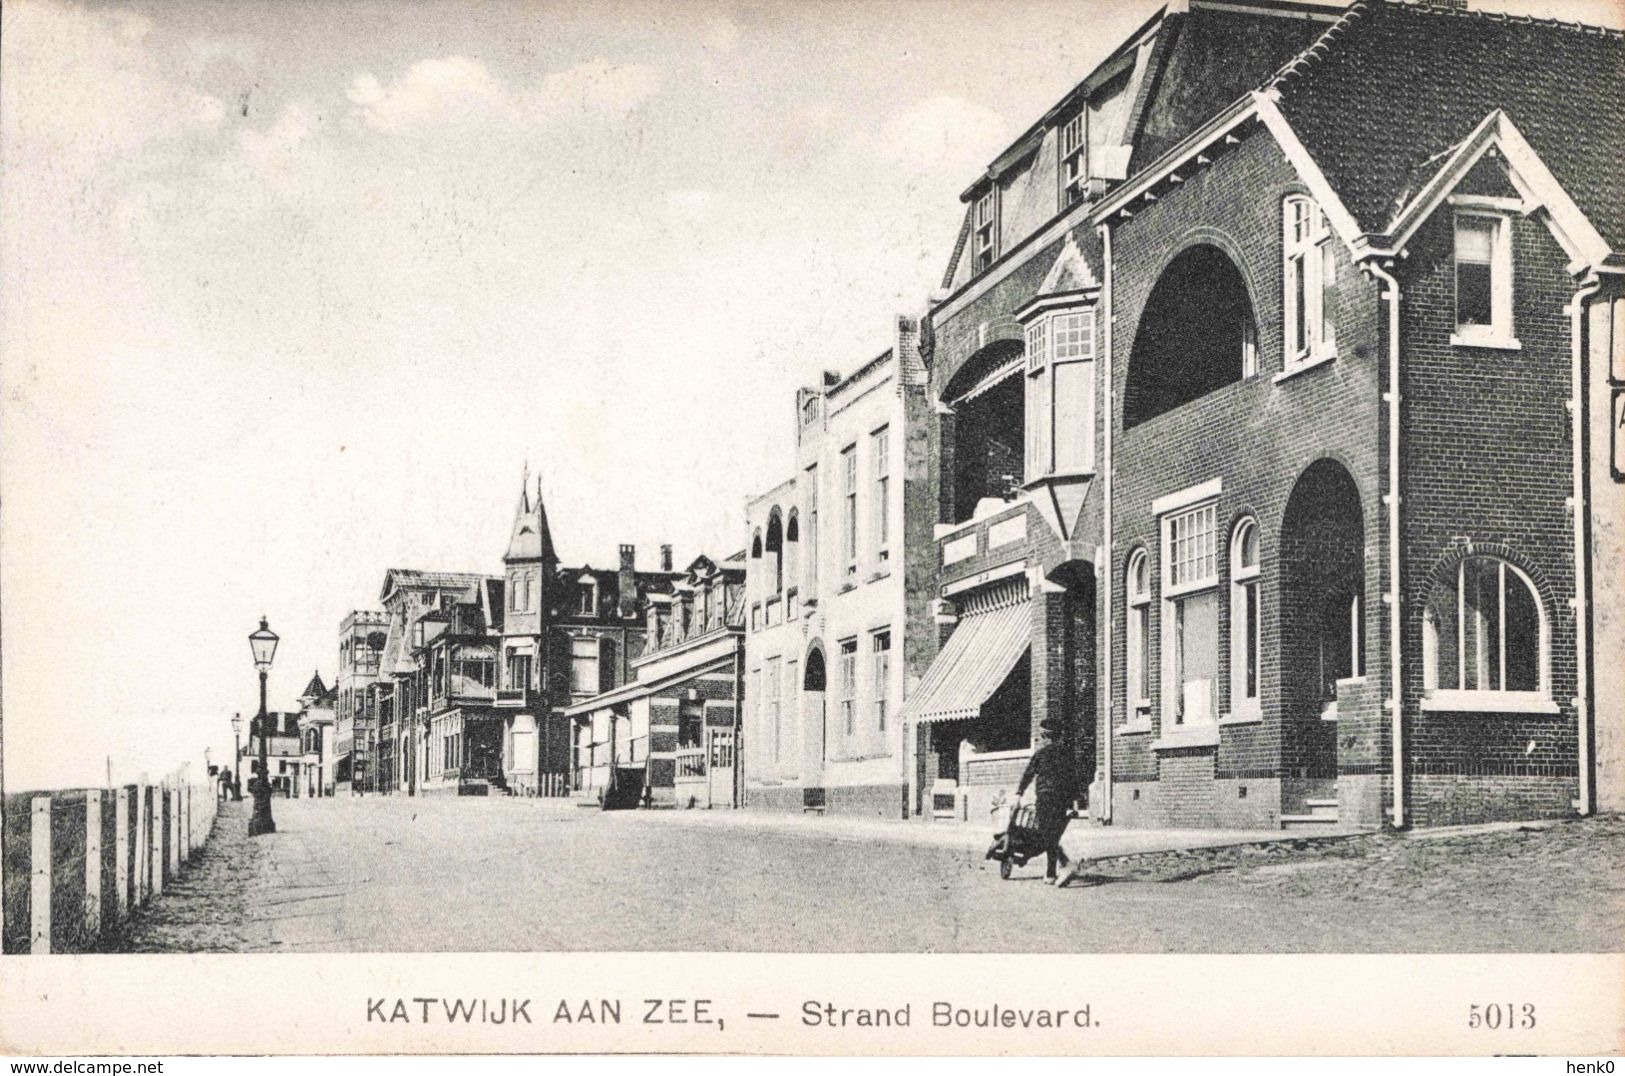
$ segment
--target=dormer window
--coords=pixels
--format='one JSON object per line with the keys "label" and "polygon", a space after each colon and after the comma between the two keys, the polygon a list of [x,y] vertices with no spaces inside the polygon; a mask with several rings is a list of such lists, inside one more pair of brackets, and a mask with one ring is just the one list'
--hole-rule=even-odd
{"label": "dormer window", "polygon": [[1335,252],[1331,234],[1324,215],[1312,200],[1303,196],[1293,196],[1283,203],[1283,252],[1285,361],[1286,369],[1331,357],[1335,349],[1335,329],[1327,296],[1335,281]]}
{"label": "dormer window", "polygon": [[818,421],[820,396],[809,394],[801,404],[801,423],[804,427],[813,425]]}
{"label": "dormer window", "polygon": [[1512,255],[1509,217],[1499,212],[1458,210],[1454,219],[1455,330],[1451,343],[1465,346],[1517,347],[1512,324]]}
{"label": "dormer window", "polygon": [[989,268],[997,257],[997,186],[991,186],[988,190],[976,199],[973,211],[973,243],[975,271],[979,273]]}
{"label": "dormer window", "polygon": [[598,586],[596,580],[586,579],[581,582],[578,593],[578,614],[584,616],[592,616],[596,614],[598,602]]}
{"label": "dormer window", "polygon": [[1060,174],[1062,186],[1061,203],[1062,209],[1084,199],[1087,189],[1087,145],[1085,121],[1085,114],[1081,111],[1062,127],[1059,144]]}

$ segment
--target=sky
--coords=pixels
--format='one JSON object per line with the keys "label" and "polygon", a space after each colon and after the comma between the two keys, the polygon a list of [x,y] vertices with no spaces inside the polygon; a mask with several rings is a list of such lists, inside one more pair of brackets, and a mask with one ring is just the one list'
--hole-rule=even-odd
{"label": "sky", "polygon": [[[679,562],[742,548],[744,499],[783,480],[792,465],[794,391],[824,369],[851,369],[886,348],[893,315],[919,312],[945,270],[964,210],[957,197],[986,164],[1159,6],[1154,0],[812,0],[795,4],[688,0],[582,3],[187,0],[124,4],[11,0],[0,15],[0,676],[7,790],[99,784],[230,758],[230,715],[257,709],[257,682],[245,640],[263,614],[283,639],[270,678],[270,707],[290,710],[314,670],[332,682],[341,617],[375,605],[386,568],[499,572],[524,467],[541,477],[554,536],[566,564],[614,565],[619,543],[635,543],[643,568],[670,542]],[[1493,6],[1620,25],[1617,2],[1530,3]]]}

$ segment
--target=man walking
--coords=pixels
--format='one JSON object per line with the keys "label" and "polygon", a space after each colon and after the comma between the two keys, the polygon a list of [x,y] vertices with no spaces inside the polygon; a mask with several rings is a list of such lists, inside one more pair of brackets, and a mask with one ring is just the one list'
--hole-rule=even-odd
{"label": "man walking", "polygon": [[[1033,753],[1018,785],[1016,798],[1018,805],[1032,783],[1038,784],[1034,795],[1037,828],[1045,847],[1046,861],[1046,882],[1065,887],[1078,873],[1080,865],[1071,863],[1061,845],[1061,838],[1069,822],[1069,809],[1074,790],[1073,766],[1061,719],[1047,716],[1039,723],[1046,742]],[[1058,878],[1058,870],[1065,871]]]}

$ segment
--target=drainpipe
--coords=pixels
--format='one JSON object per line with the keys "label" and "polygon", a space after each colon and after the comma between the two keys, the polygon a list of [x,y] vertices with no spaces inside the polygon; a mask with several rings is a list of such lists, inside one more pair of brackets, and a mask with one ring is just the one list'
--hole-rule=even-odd
{"label": "drainpipe", "polygon": [[1103,802],[1097,816],[1104,824],[1110,824],[1113,817],[1113,751],[1115,734],[1112,709],[1114,674],[1113,624],[1116,609],[1113,590],[1114,562],[1112,480],[1113,476],[1114,382],[1115,357],[1112,346],[1114,267],[1112,257],[1112,238],[1110,225],[1100,226],[1103,247],[1104,363],[1104,406],[1100,410],[1104,417],[1103,564],[1105,655],[1105,686],[1102,724],[1103,730],[1101,791]]}
{"label": "drainpipe", "polygon": [[1405,816],[1403,744],[1403,690],[1401,669],[1402,615],[1399,532],[1400,494],[1399,474],[1400,454],[1400,399],[1399,381],[1400,365],[1399,318],[1401,293],[1396,279],[1374,260],[1365,265],[1386,286],[1382,296],[1388,303],[1389,383],[1385,399],[1388,405],[1388,453],[1389,487],[1384,501],[1387,507],[1389,566],[1390,694],[1387,704],[1390,710],[1393,795],[1392,822],[1395,828],[1403,828]]}
{"label": "drainpipe", "polygon": [[1589,591],[1585,544],[1585,523],[1589,510],[1585,496],[1584,452],[1585,417],[1585,375],[1584,320],[1587,301],[1601,289],[1602,281],[1595,273],[1590,273],[1576,292],[1569,308],[1571,319],[1572,395],[1569,403],[1572,424],[1573,476],[1571,507],[1574,534],[1576,685],[1575,705],[1577,714],[1579,794],[1578,813],[1583,816],[1591,813],[1591,781],[1592,749],[1589,725]]}

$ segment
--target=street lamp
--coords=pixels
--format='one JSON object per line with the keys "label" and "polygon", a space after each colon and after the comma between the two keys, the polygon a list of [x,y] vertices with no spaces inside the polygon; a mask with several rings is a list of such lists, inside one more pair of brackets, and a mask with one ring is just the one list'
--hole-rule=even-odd
{"label": "street lamp", "polygon": [[231,723],[234,734],[235,751],[232,774],[231,791],[233,801],[240,802],[242,798],[241,791],[240,769],[242,762],[242,754],[240,740],[242,728],[242,721],[240,713],[235,713]]}
{"label": "street lamp", "polygon": [[259,629],[248,636],[254,661],[260,680],[260,698],[259,713],[256,722],[259,738],[259,773],[257,782],[250,784],[254,803],[248,830],[250,836],[274,833],[276,829],[271,810],[271,790],[268,767],[268,719],[266,699],[268,673],[273,660],[279,637],[269,629],[266,618],[262,617]]}

